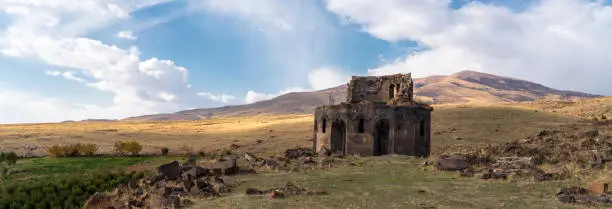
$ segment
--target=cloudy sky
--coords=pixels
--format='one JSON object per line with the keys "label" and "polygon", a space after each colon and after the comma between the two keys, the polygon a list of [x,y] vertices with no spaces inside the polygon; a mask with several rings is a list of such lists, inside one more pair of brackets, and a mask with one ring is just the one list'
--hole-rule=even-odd
{"label": "cloudy sky", "polygon": [[411,71],[415,77],[454,73],[466,69],[529,80],[555,88],[599,94],[612,95],[612,2],[600,0],[490,0],[480,1],[458,0],[311,0],[4,0],[0,0],[0,123],[47,122],[93,118],[108,118],[115,119],[144,114],[171,112],[187,109],[249,103],[270,98],[287,92],[319,90],[346,83],[351,75],[380,75]]}

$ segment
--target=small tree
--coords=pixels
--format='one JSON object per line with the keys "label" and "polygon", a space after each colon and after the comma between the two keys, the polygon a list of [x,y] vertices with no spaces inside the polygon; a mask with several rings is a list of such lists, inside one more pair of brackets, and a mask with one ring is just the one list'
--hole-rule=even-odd
{"label": "small tree", "polygon": [[168,154],[169,150],[170,149],[166,147],[162,147],[164,148],[161,148],[161,154],[164,156]]}
{"label": "small tree", "polygon": [[142,148],[142,147],[138,142],[134,141],[131,141],[123,144],[124,151],[131,153],[132,155],[136,155],[141,152]]}

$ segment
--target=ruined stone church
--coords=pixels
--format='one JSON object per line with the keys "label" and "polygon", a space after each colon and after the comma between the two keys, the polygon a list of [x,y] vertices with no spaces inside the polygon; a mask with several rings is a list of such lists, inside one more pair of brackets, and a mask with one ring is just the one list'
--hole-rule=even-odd
{"label": "ruined stone church", "polygon": [[413,94],[413,81],[410,73],[378,77],[372,76],[353,76],[348,85],[347,94],[347,101],[343,103],[320,106],[315,109],[314,134],[314,148],[317,152],[325,147],[333,153],[341,155],[359,155],[364,156],[394,154],[421,156],[429,156],[430,146],[431,112],[433,108],[428,105],[415,102]]}

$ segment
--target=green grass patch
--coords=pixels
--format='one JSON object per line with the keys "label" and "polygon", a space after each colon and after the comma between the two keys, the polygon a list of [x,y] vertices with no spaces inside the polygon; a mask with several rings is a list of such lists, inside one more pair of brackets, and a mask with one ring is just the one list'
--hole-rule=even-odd
{"label": "green grass patch", "polygon": [[[115,171],[124,170],[127,168],[130,170],[138,170],[151,168],[170,161],[180,159],[179,157],[164,156],[164,157],[147,156],[145,157],[85,157],[63,158],[37,158],[21,160],[15,165],[13,169],[16,173],[9,175],[8,181],[13,179],[44,178],[48,176],[67,175],[81,174],[90,172],[103,171]],[[133,167],[133,169],[129,169],[129,167]]]}
{"label": "green grass patch", "polygon": [[[325,171],[313,171],[285,174],[261,174],[232,177],[231,181],[240,183],[238,187],[230,194],[224,197],[212,200],[201,200],[192,208],[552,208],[573,208],[569,206],[558,203],[554,194],[569,182],[528,182],[514,183],[503,181],[489,181],[471,178],[456,177],[454,172],[425,171],[419,166],[417,158],[398,156],[361,158],[355,159],[357,166],[351,166],[336,168]],[[250,187],[264,189],[282,186],[289,180],[298,186],[310,189],[322,188],[330,194],[319,196],[294,196],[283,199],[270,200],[262,196],[248,196],[244,194],[246,188]]]}

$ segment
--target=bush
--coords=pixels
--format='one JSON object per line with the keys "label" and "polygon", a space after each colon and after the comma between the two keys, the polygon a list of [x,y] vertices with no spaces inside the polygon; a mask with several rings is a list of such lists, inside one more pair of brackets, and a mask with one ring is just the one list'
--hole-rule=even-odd
{"label": "bush", "polygon": [[168,154],[169,150],[170,149],[166,147],[162,147],[164,148],[161,148],[161,154],[164,155],[164,156]]}
{"label": "bush", "polygon": [[125,154],[124,143],[125,142],[119,141],[114,143],[114,149],[115,153],[120,154],[118,155],[123,155]]}
{"label": "bush", "polygon": [[78,151],[81,156],[92,156],[97,152],[98,148],[99,147],[95,144],[83,144],[78,147]]}
{"label": "bush", "polygon": [[132,155],[136,155],[141,152],[142,148],[142,147],[139,143],[135,141],[131,141],[127,142],[119,141],[120,142],[116,142],[114,146],[115,148],[115,152],[122,155],[126,153],[131,153]]}
{"label": "bush", "polygon": [[62,156],[70,157],[77,156],[78,156],[79,152],[79,147],[82,145],[78,144],[74,144],[72,145],[66,145],[61,147]]}
{"label": "bush", "polygon": [[63,156],[62,150],[61,146],[57,145],[54,145],[52,146],[47,149],[48,154],[52,157],[58,157]]}
{"label": "bush", "polygon": [[47,150],[48,154],[52,157],[63,157],[86,156],[91,156],[95,154],[95,153],[98,149],[97,145],[93,144],[84,144],[76,143],[78,144],[66,145],[62,146],[58,145],[52,145],[54,146],[48,148]]}

